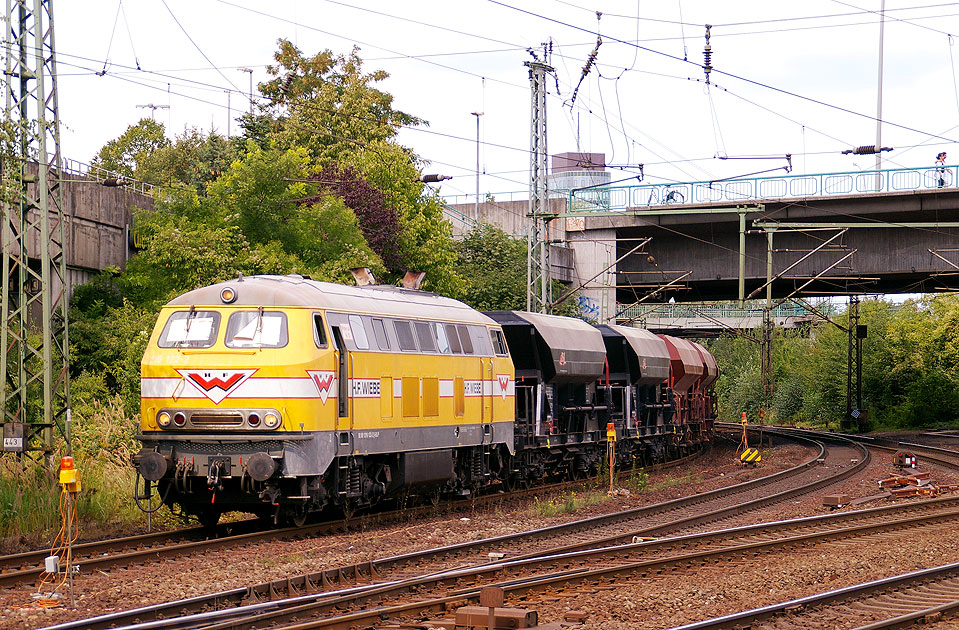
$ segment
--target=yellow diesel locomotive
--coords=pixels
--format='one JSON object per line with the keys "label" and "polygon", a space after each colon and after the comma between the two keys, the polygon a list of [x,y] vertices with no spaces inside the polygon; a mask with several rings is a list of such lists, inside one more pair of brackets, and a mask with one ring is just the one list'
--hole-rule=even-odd
{"label": "yellow diesel locomotive", "polygon": [[468,496],[502,475],[514,450],[514,373],[501,326],[496,321],[455,300],[420,291],[382,285],[357,287],[319,282],[295,275],[242,277],[186,293],[163,307],[142,362],[141,452],[133,459],[148,496],[153,489],[163,502],[212,524],[226,511],[243,511],[294,523],[331,505],[351,509],[416,489]]}

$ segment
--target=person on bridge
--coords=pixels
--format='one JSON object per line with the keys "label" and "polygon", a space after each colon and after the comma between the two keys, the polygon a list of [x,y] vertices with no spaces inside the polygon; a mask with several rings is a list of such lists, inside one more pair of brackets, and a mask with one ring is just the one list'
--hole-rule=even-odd
{"label": "person on bridge", "polygon": [[936,158],[936,171],[938,187],[943,187],[945,184],[945,179],[947,171],[945,168],[945,163],[947,156],[947,152],[940,152]]}

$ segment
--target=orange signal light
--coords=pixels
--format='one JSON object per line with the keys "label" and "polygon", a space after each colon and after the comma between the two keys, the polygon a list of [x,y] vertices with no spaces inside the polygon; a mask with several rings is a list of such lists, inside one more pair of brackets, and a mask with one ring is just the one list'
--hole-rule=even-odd
{"label": "orange signal light", "polygon": [[74,465],[74,458],[71,456],[65,456],[61,458],[60,471],[70,470],[74,470],[75,466]]}

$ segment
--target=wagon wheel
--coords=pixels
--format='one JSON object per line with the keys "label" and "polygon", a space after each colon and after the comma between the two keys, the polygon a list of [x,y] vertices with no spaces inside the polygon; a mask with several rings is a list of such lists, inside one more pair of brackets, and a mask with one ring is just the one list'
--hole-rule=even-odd
{"label": "wagon wheel", "polygon": [[286,514],[286,519],[290,525],[297,527],[301,527],[305,525],[309,514],[305,508],[293,508]]}
{"label": "wagon wheel", "polygon": [[196,515],[202,526],[208,529],[214,529],[219,521],[222,513],[218,510],[205,510]]}

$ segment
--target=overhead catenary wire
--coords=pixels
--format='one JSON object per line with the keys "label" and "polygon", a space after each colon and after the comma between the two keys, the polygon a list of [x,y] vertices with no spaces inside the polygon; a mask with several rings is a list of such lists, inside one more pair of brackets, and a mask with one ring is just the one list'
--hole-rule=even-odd
{"label": "overhead catenary wire", "polygon": [[[875,122],[875,116],[823,101],[819,99],[781,88],[731,72],[713,68],[712,71],[737,80],[795,98]],[[487,2],[522,13],[575,30],[596,35],[589,29],[505,3],[499,0],[487,0]],[[685,63],[697,64],[668,53],[613,37],[607,35],[607,39],[627,45],[633,45],[644,51]],[[935,135],[907,125],[884,120],[884,124],[901,129],[927,136]],[[959,142],[959,140],[943,137],[939,139],[949,142]]]}

